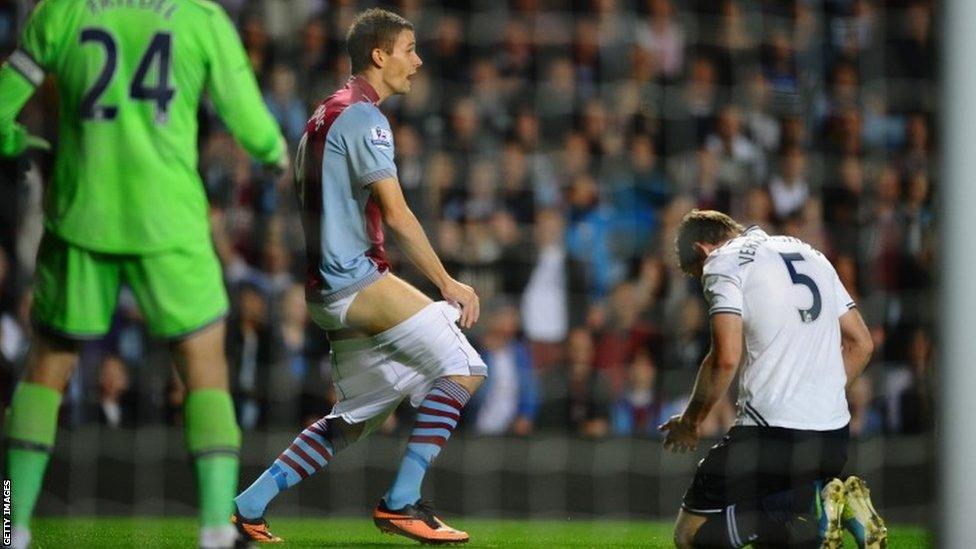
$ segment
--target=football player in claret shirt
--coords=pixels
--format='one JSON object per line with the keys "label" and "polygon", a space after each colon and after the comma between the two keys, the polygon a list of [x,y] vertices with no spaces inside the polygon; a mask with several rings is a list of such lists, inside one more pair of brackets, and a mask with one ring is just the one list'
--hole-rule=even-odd
{"label": "football player in claret shirt", "polygon": [[681,269],[700,279],[710,315],[712,345],[702,363],[687,409],[661,426],[666,448],[683,452],[698,446],[698,427],[740,371],[736,424],[700,463],[680,508],[674,534],[677,547],[742,547],[751,543],[774,546],[842,548],[844,525],[849,528],[862,547],[883,547],[887,530],[872,504],[864,482],[853,475],[844,483],[838,479],[846,463],[850,417],[845,390],[863,372],[873,350],[872,338],[855,305],[829,261],[820,252],[794,237],[768,235],[756,225],[746,229],[721,212],[694,210],[684,217],[677,232],[676,249]]}
{"label": "football player in claret shirt", "polygon": [[279,127],[265,107],[240,39],[227,15],[217,3],[199,0],[164,0],[153,2],[99,2],[72,0],[42,0],[30,16],[19,45],[0,70],[0,156],[13,157],[35,142],[14,119],[48,73],[56,76],[60,104],[58,144],[53,173],[44,193],[44,235],[39,249],[34,283],[33,318],[36,327],[26,374],[16,388],[5,426],[7,475],[13,482],[14,546],[23,547],[29,542],[29,523],[53,445],[62,393],[77,361],[77,342],[106,334],[123,281],[132,289],[152,334],[168,340],[187,390],[184,413],[187,446],[194,458],[199,494],[202,547],[231,547],[239,535],[227,522],[237,484],[240,435],[230,397],[224,351],[224,318],[229,307],[220,266],[211,243],[207,200],[197,169],[197,113],[202,93],[207,92],[222,120],[244,148],[259,161],[281,169],[287,166],[287,152]]}
{"label": "football player in claret shirt", "polygon": [[[234,520],[243,533],[256,541],[275,541],[263,517],[266,507],[277,494],[326,466],[336,453],[375,430],[404,398],[420,409],[394,484],[374,509],[373,520],[381,530],[429,543],[467,542],[468,534],[445,525],[419,495],[425,472],[458,425],[462,409],[487,375],[487,367],[458,328],[472,326],[479,317],[479,300],[472,288],[455,280],[446,271],[405,200],[398,181],[394,157],[393,131],[378,105],[389,96],[410,92],[411,78],[421,66],[412,25],[402,17],[378,8],[359,13],[346,36],[353,76],[346,85],[324,101],[308,121],[296,162],[296,180],[302,208],[307,251],[306,299],[312,319],[328,332],[332,347],[332,376],[339,399],[332,412],[304,430],[258,479],[236,499],[238,510]],[[390,272],[384,250],[384,223],[419,270],[438,287],[444,300],[435,302]]]}

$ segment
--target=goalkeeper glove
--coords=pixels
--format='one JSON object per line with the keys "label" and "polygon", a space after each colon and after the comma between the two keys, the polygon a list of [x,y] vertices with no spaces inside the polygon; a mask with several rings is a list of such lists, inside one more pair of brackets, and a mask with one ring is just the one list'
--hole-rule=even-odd
{"label": "goalkeeper glove", "polygon": [[33,148],[40,149],[46,151],[50,150],[51,146],[49,142],[40,137],[29,134],[26,128],[19,124],[15,123],[11,132],[5,135],[0,134],[0,156],[9,158],[19,156],[25,153],[28,149]]}

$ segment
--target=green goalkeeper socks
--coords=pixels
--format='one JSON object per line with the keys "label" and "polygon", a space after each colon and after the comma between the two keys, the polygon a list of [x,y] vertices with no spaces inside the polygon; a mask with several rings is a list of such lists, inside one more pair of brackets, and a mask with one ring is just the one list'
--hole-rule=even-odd
{"label": "green goalkeeper socks", "polygon": [[201,523],[203,527],[225,525],[233,513],[238,477],[238,453],[241,437],[230,396],[225,390],[203,389],[191,392],[187,397],[184,412],[187,446],[194,458],[199,497]]}
{"label": "green goalkeeper socks", "polygon": [[56,390],[37,384],[21,382],[15,390],[5,426],[7,453],[7,475],[11,482],[11,501],[12,523],[17,526],[27,527],[40,492],[56,434],[58,413],[62,395]]}
{"label": "green goalkeeper socks", "polygon": [[223,455],[211,455],[195,459],[195,468],[199,495],[200,515],[202,527],[225,525],[234,512],[234,500],[237,488],[239,460],[237,456]]}

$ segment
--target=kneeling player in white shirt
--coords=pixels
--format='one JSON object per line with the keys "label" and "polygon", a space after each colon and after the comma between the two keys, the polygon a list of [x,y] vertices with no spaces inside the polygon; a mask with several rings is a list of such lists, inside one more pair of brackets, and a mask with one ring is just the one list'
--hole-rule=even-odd
{"label": "kneeling player in white shirt", "polygon": [[695,210],[686,215],[677,231],[676,250],[682,270],[700,278],[709,310],[712,339],[711,349],[703,360],[688,408],[660,427],[666,433],[665,448],[681,452],[698,447],[698,427],[741,369],[736,424],[700,463],[678,514],[674,540],[678,547],[741,547],[751,543],[838,547],[843,533],[841,522],[845,502],[851,510],[867,508],[870,516],[846,517],[862,519],[862,538],[878,544],[885,528],[863,490],[853,488],[848,496],[839,479],[847,458],[849,416],[845,388],[863,372],[874,347],[865,323],[827,258],[806,243],[788,236],[771,236],[756,226],[746,229],[721,212]]}

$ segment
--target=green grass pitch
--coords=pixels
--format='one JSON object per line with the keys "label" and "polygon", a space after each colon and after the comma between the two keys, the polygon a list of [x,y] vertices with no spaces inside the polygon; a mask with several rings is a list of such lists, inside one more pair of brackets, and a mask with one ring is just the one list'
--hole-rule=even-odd
{"label": "green grass pitch", "polygon": [[[466,547],[579,547],[671,547],[671,524],[666,522],[612,521],[552,521],[459,519],[451,521],[454,526],[465,529],[471,534],[472,541]],[[68,547],[88,548],[136,547],[143,549],[162,547],[192,547],[196,544],[197,523],[191,518],[134,518],[64,519],[44,518],[35,520],[33,548],[40,549]],[[345,547],[350,548],[412,546],[419,545],[404,538],[385,535],[376,530],[367,516],[361,519],[276,519],[271,522],[272,531],[284,538],[286,543],[261,546],[285,549],[293,547]],[[932,548],[931,537],[923,527],[895,526],[889,537],[889,548]],[[855,547],[851,539],[846,547]]]}

